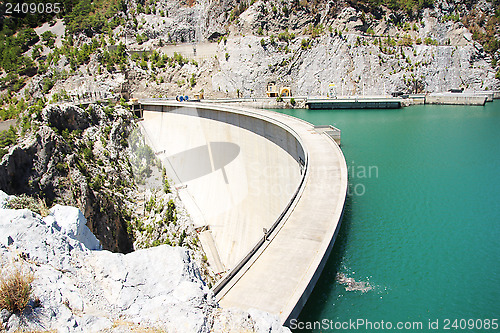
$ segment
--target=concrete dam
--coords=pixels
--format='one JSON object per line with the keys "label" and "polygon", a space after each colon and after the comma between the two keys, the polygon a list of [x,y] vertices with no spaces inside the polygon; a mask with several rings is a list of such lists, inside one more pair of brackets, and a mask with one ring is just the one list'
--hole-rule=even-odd
{"label": "concrete dam", "polygon": [[140,123],[147,142],[159,157],[200,233],[200,240],[210,265],[223,276],[213,289],[222,307],[255,308],[278,315],[284,324],[297,317],[317,281],[330,252],[340,225],[347,189],[347,167],[341,150],[327,131],[298,119],[275,112],[193,102],[185,103],[161,100],[142,100],[139,109],[143,119]]}

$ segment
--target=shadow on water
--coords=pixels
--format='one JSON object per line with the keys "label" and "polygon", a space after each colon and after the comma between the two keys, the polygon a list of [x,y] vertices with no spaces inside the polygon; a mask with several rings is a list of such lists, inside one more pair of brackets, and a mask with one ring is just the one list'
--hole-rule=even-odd
{"label": "shadow on water", "polygon": [[[313,291],[298,318],[298,322],[304,322],[321,321],[321,310],[331,307],[327,305],[328,299],[335,289],[340,287],[336,282],[335,278],[337,273],[340,269],[346,250],[347,245],[349,241],[349,237],[352,223],[352,210],[353,200],[350,194],[346,198],[344,213],[341,226],[331,253],[328,259],[321,275]],[[309,330],[294,329],[293,333],[304,332],[312,332]]]}

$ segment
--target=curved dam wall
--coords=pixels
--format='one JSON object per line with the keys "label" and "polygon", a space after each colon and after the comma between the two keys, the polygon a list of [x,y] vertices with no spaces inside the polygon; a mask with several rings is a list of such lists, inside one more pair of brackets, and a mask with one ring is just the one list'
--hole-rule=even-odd
{"label": "curved dam wall", "polygon": [[[209,237],[201,237],[208,232],[199,233],[205,252],[217,253],[223,277],[213,289],[221,306],[226,308],[235,307],[246,310],[254,308],[277,315],[283,324],[288,325],[297,317],[316,284],[331,250],[340,227],[347,190],[347,166],[341,149],[325,127],[315,126],[299,119],[271,111],[197,103],[181,103],[162,100],[141,101],[144,110],[143,128],[148,141],[161,158],[180,187],[179,194],[197,223],[209,227]],[[263,238],[262,228],[269,228],[270,232]]]}
{"label": "curved dam wall", "polygon": [[252,114],[218,106],[169,102],[141,101],[144,119],[141,123],[148,142],[160,158],[167,171],[167,175],[173,180],[181,198],[197,226],[208,230],[199,235],[211,265],[218,271],[224,272],[232,269],[248,255],[264,236],[264,229],[269,230],[286,209],[302,181],[307,155],[298,135],[284,124],[264,115]]}

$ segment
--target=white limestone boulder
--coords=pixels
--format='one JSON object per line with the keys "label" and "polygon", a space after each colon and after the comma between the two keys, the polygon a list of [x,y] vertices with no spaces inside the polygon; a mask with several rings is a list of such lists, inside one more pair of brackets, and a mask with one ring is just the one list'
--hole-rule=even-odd
{"label": "white limestone boulder", "polygon": [[55,227],[59,227],[61,232],[73,239],[77,240],[86,246],[90,250],[101,250],[101,245],[95,236],[86,225],[87,220],[82,213],[77,207],[57,205],[50,209],[50,214],[43,219],[47,224]]}
{"label": "white limestone boulder", "polygon": [[121,313],[134,322],[160,323],[169,331],[196,332],[204,332],[206,328],[206,319],[216,306],[213,294],[203,282],[198,269],[191,260],[189,252],[182,248],[164,245],[156,247],[137,251],[126,255],[111,253],[107,251],[95,252],[89,262],[95,273],[96,281],[102,289],[104,296],[110,304],[119,308]]}

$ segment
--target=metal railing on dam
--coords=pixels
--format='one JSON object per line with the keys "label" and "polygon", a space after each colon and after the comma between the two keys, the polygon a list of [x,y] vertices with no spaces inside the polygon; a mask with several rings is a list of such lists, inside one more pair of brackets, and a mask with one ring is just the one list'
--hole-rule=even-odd
{"label": "metal railing on dam", "polygon": [[141,108],[148,111],[165,112],[174,112],[222,122],[250,131],[263,137],[285,150],[301,167],[300,178],[284,209],[269,227],[267,231],[238,263],[232,267],[213,289],[223,307],[235,306],[244,309],[255,308],[278,315],[284,324],[297,317],[305,303],[321,273],[332,247],[339,229],[347,190],[347,167],[341,150],[332,138],[322,131],[317,131],[313,125],[299,119],[270,111],[192,102],[185,103],[151,100],[140,100]]}

